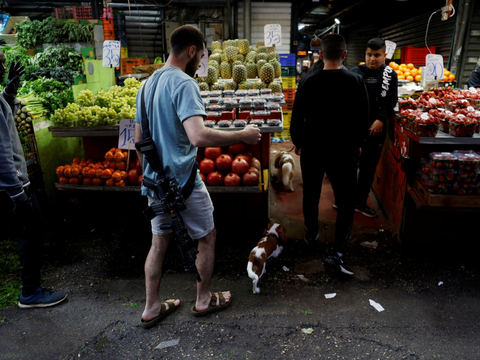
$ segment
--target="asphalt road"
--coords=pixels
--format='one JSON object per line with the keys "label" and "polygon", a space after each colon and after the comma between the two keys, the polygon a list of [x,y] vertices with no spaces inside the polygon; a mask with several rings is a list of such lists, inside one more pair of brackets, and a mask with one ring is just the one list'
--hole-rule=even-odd
{"label": "asphalt road", "polygon": [[[23,310],[13,306],[0,313],[6,319],[0,325],[0,359],[228,359],[479,359],[480,309],[480,266],[471,246],[472,239],[452,239],[452,243],[435,243],[433,239],[425,239],[429,246],[406,246],[399,243],[385,230],[354,228],[347,253],[348,263],[356,274],[352,277],[342,277],[325,269],[320,259],[328,252],[333,236],[333,225],[322,229],[320,243],[306,245],[302,240],[291,238],[282,255],[268,262],[267,272],[259,282],[261,293],[255,296],[246,268],[248,254],[260,237],[264,225],[260,217],[239,206],[235,208],[218,206],[216,216],[218,231],[217,256],[213,290],[231,290],[234,304],[225,311],[197,319],[189,312],[195,298],[195,279],[193,274],[183,272],[179,256],[174,248],[168,254],[161,288],[162,298],[179,298],[182,302],[180,308],[152,329],[145,330],[138,325],[145,301],[143,265],[149,244],[148,224],[138,215],[126,215],[113,204],[109,213],[95,208],[96,200],[86,198],[68,199],[56,215],[55,225],[51,227],[46,247],[46,265],[44,285],[68,291],[68,301],[52,308]],[[178,344],[157,350],[161,343],[174,340]],[[371,299],[385,309],[379,313],[370,303]],[[111,200],[103,198],[100,209]],[[366,247],[364,242],[371,246],[376,240],[377,248]],[[328,299],[324,295],[334,293],[335,297]],[[290,229],[301,225],[288,223]]]}

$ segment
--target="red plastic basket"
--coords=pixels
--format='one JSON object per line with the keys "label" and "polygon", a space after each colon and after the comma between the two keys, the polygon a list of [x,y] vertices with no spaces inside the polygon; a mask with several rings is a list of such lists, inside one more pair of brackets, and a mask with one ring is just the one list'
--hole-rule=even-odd
{"label": "red plastic basket", "polygon": [[73,11],[74,19],[80,20],[78,19],[92,19],[92,13],[91,6],[75,6],[73,7]]}
{"label": "red plastic basket", "polygon": [[62,20],[74,19],[73,10],[73,8],[71,7],[66,7],[64,8],[55,8],[55,14],[57,19]]}
{"label": "red plastic basket", "polygon": [[294,100],[296,92],[296,90],[294,89],[283,89],[283,92],[285,100]]}
{"label": "red plastic basket", "polygon": [[101,18],[102,23],[104,31],[113,31],[114,29],[114,25],[113,20],[108,20],[104,18]]}
{"label": "red plastic basket", "polygon": [[421,48],[416,48],[412,46],[407,46],[402,48],[401,59],[401,63],[407,64],[408,63],[413,63],[416,67],[425,66],[425,59],[426,55],[430,54],[430,52],[435,55],[436,47],[431,45],[429,48],[425,47]]}

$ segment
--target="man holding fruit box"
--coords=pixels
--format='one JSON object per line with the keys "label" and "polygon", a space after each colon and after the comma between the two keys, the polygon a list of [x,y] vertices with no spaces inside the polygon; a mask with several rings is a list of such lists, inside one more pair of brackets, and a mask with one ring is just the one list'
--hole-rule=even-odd
{"label": "man holding fruit box", "polygon": [[[210,288],[214,265],[214,256],[216,233],[213,218],[213,207],[209,194],[194,165],[198,147],[226,146],[240,142],[255,144],[259,142],[261,137],[259,128],[255,125],[250,125],[241,131],[227,132],[213,129],[203,126],[206,115],[198,84],[193,78],[203,56],[208,56],[205,46],[206,42],[204,35],[193,26],[181,26],[171,34],[170,43],[171,52],[167,61],[162,69],[157,70],[140,90],[137,97],[137,108],[141,110],[141,99],[144,92],[146,110],[150,132],[163,166],[166,177],[175,177],[182,189],[192,174],[195,180],[193,191],[186,201],[187,208],[181,214],[191,239],[198,240],[198,251],[196,266],[201,279],[197,284],[197,299],[190,312],[195,316],[201,316],[224,309],[231,305],[232,297],[230,291],[211,292]],[[145,263],[146,289],[146,303],[140,323],[143,328],[150,328],[180,306],[180,300],[160,301],[159,293],[162,268],[166,251],[172,239],[172,230],[162,230],[159,225],[172,222],[169,214],[161,214],[151,220],[153,234],[151,247]],[[148,162],[143,162],[143,155],[137,152],[138,157],[142,163],[145,177],[156,180],[157,176]],[[137,110],[135,136],[135,143],[143,141],[141,112]],[[142,185],[142,194],[148,197],[149,205],[158,200],[152,190]]]}

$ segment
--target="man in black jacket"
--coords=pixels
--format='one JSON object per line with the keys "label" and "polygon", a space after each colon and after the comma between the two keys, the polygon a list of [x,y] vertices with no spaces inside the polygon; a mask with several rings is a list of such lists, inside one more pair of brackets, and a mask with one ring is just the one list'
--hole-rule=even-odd
{"label": "man in black jacket", "polygon": [[468,88],[469,87],[480,88],[480,60],[478,60],[476,65],[474,69],[470,75],[467,81]]}
{"label": "man in black jacket", "polygon": [[390,122],[393,116],[393,110],[398,100],[398,82],[396,72],[390,67],[384,64],[386,56],[385,49],[385,42],[383,39],[375,38],[368,41],[364,65],[359,65],[351,69],[351,71],[362,76],[365,80],[368,92],[370,105],[369,134],[361,149],[357,190],[356,205],[355,210],[368,217],[376,217],[377,213],[366,204],[375,173],[381,154],[386,136],[387,128],[387,123]]}
{"label": "man in black jacket", "polygon": [[332,184],[336,201],[339,206],[336,222],[334,248],[332,254],[323,260],[327,264],[346,274],[353,275],[353,273],[345,263],[344,252],[352,227],[354,214],[357,173],[357,164],[359,149],[367,134],[369,114],[367,91],[363,77],[341,68],[347,52],[345,41],[341,35],[331,34],[325,37],[322,42],[320,55],[325,65],[323,70],[315,72],[302,81],[297,91],[293,108],[290,131],[296,154],[300,156],[303,185],[303,210],[305,225],[307,229],[305,237],[306,242],[318,240],[318,208],[323,180],[325,172]]}

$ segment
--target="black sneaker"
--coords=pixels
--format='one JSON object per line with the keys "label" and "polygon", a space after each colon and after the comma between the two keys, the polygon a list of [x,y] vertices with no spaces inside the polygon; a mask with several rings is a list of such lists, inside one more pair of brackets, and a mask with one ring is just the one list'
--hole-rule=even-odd
{"label": "black sneaker", "polygon": [[354,273],[353,272],[346,264],[343,257],[339,257],[338,255],[331,255],[329,256],[323,260],[324,264],[332,267],[336,270],[348,275],[353,275]]}
{"label": "black sneaker", "polygon": [[332,206],[334,210],[338,210],[338,208],[335,202]]}
{"label": "black sneaker", "polygon": [[59,291],[54,291],[47,289],[45,289],[40,286],[33,295],[26,297],[23,296],[23,293],[20,297],[18,304],[19,308],[27,308],[48,307],[56,305],[64,301],[67,297],[66,293]]}
{"label": "black sneaker", "polygon": [[319,234],[317,233],[318,234],[314,235],[305,234],[304,239],[304,240],[308,245],[311,242],[315,242],[319,241]]}
{"label": "black sneaker", "polygon": [[366,205],[358,205],[355,207],[355,211],[360,213],[367,217],[372,218],[374,218],[378,216],[375,210]]}

